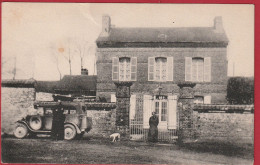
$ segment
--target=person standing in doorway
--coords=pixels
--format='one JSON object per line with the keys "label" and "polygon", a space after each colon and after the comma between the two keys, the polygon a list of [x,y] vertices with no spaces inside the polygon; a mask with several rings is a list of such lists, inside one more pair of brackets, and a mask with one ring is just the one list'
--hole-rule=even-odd
{"label": "person standing in doorway", "polygon": [[153,142],[157,142],[158,140],[158,127],[157,127],[159,123],[159,120],[156,114],[156,112],[152,112],[152,115],[149,120],[149,126],[150,126],[148,134],[148,141]]}

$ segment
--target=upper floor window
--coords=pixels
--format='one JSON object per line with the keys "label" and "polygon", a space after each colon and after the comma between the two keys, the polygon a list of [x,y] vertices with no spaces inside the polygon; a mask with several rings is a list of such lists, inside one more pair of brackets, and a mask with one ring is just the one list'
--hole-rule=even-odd
{"label": "upper floor window", "polygon": [[112,64],[112,80],[123,81],[136,81],[137,62],[137,58],[135,57],[129,58],[131,57],[123,57],[119,58],[117,57],[113,57]]}
{"label": "upper floor window", "polygon": [[211,80],[211,59],[210,57],[200,58],[196,58],[186,57],[185,60],[185,81],[203,82],[210,82]]}
{"label": "upper floor window", "polygon": [[166,81],[167,75],[167,58],[159,57],[160,58],[155,58],[155,80],[158,81]]}
{"label": "upper floor window", "polygon": [[149,57],[148,60],[148,80],[151,81],[173,81],[173,57]]}

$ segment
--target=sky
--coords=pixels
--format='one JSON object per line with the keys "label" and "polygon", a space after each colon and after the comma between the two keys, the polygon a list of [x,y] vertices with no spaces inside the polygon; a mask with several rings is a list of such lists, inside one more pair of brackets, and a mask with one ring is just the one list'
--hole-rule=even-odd
{"label": "sky", "polygon": [[213,27],[214,16],[222,16],[223,24],[224,29],[229,39],[229,44],[227,48],[228,70],[228,76],[254,76],[254,5],[213,4],[130,4],[64,3],[30,3],[2,2],[2,79],[8,79],[13,78],[13,74],[14,66],[16,66],[16,79],[24,79],[33,78],[37,80],[60,80],[59,70],[62,76],[70,74],[70,69],[68,59],[70,54],[71,60],[71,69],[73,75],[79,75],[81,66],[80,57],[83,56],[83,67],[88,69],[90,75],[96,74],[95,61],[95,56],[96,46],[95,41],[98,37],[101,31],[102,19],[102,15],[106,14],[111,17],[111,23],[117,27]]}

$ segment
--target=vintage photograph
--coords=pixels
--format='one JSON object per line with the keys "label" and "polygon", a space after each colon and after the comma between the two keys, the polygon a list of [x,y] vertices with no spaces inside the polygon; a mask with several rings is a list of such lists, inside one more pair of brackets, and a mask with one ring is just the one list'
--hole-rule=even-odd
{"label": "vintage photograph", "polygon": [[48,3],[2,2],[1,98],[1,162],[6,163],[34,163],[77,164],[226,164],[254,164],[254,5],[246,4],[181,4],[67,3]]}

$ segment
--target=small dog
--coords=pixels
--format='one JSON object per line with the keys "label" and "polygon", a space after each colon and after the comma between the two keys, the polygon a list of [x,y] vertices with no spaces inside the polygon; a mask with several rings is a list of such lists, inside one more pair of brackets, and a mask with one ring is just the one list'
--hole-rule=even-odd
{"label": "small dog", "polygon": [[113,138],[112,142],[116,142],[116,141],[120,140],[120,134],[118,133],[114,133],[110,135],[110,138]]}

